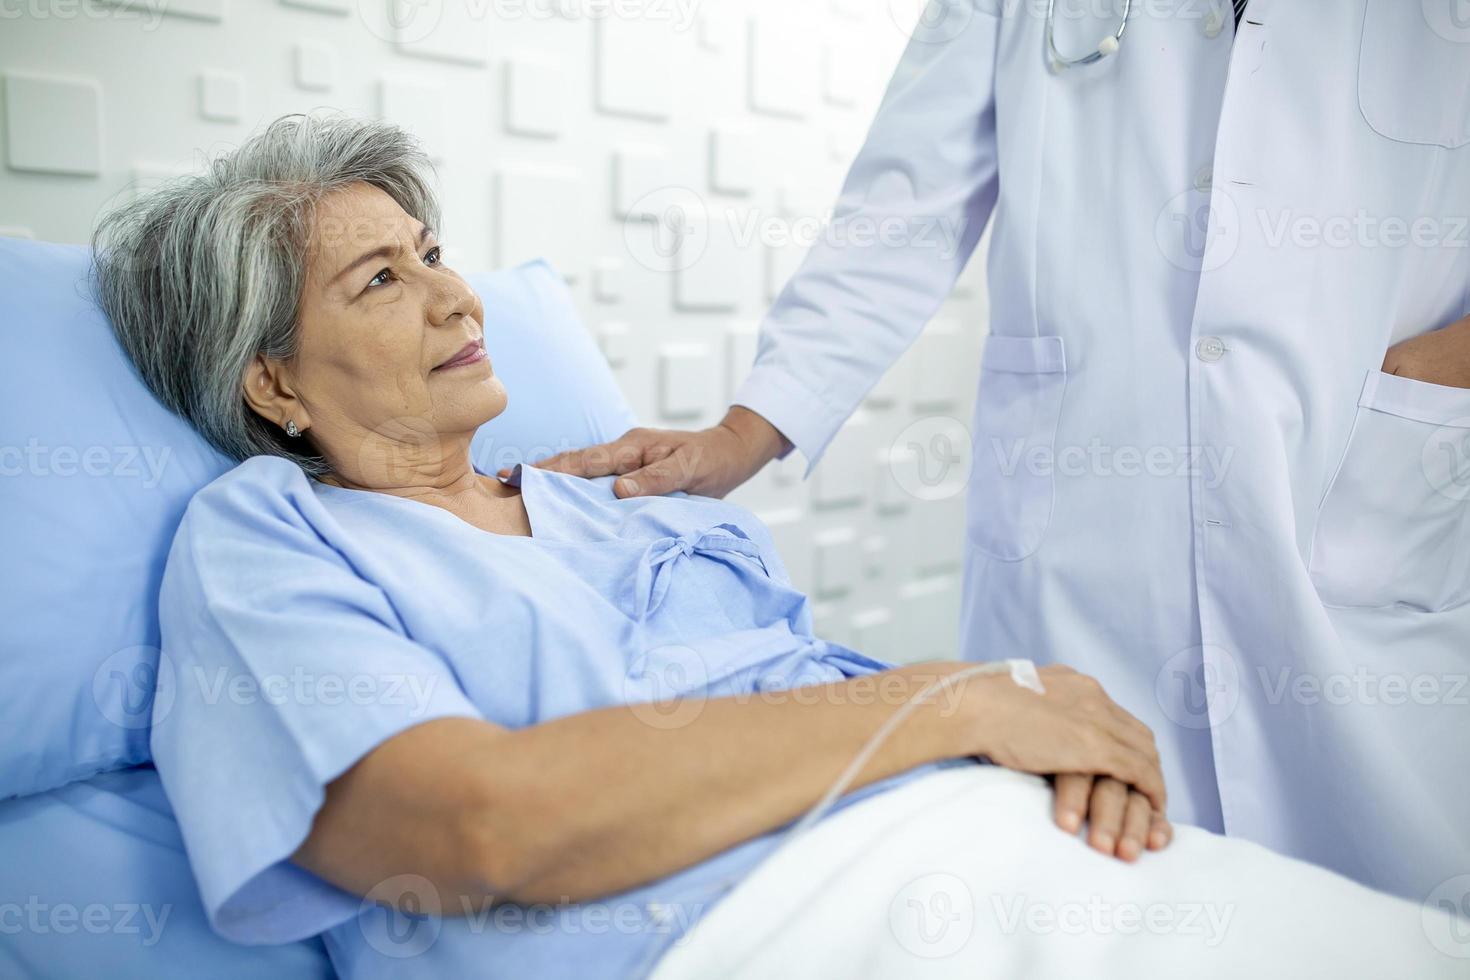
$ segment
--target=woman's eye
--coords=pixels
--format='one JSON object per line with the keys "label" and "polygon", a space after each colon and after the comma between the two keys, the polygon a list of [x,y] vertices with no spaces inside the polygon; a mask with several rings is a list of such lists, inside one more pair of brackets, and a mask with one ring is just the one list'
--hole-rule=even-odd
{"label": "woman's eye", "polygon": [[[435,246],[426,253],[424,259],[425,265],[436,266],[442,263],[443,246]],[[373,287],[385,284],[394,276],[391,268],[383,268],[369,281],[368,286]]]}

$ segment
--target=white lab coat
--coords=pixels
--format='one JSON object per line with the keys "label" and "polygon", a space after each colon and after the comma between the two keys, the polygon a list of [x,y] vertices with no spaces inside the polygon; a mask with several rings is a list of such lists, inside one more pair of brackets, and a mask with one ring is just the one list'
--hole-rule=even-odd
{"label": "white lab coat", "polygon": [[[988,220],[994,222],[988,269],[991,315],[974,416],[960,651],[970,660],[1018,656],[1065,662],[1101,678],[1110,694],[1156,731],[1176,819],[1248,838],[1419,901],[1470,866],[1470,391],[1383,375],[1377,369],[1392,342],[1453,322],[1470,312],[1470,31],[1453,0],[1252,0],[1235,39],[1228,0],[1138,0],[1118,56],[1056,74],[1045,59],[1044,4],[1025,0],[932,0],[840,194],[833,220],[914,218],[913,238],[845,246],[831,233],[810,252],[764,322],[755,367],[733,400],[766,416],[814,463],[847,417],[945,299]],[[1114,23],[1059,15],[1057,45],[1068,54],[1088,50]],[[934,247],[933,221],[965,226],[957,255]]]}

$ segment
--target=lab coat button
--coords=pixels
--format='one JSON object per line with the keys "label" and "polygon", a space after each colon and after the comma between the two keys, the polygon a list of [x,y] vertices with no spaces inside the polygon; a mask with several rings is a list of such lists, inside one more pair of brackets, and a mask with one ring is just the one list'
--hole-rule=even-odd
{"label": "lab coat button", "polygon": [[1205,164],[1196,174],[1194,180],[1194,186],[1196,190],[1203,192],[1207,192],[1212,188],[1213,174],[1213,169],[1211,164]]}
{"label": "lab coat button", "polygon": [[1208,363],[1218,361],[1223,355],[1226,349],[1219,337],[1207,336],[1199,339],[1195,347],[1196,354],[1199,359]]}
{"label": "lab coat button", "polygon": [[1224,19],[1218,8],[1211,8],[1202,21],[1202,29],[1205,36],[1209,38],[1216,38],[1223,30]]}

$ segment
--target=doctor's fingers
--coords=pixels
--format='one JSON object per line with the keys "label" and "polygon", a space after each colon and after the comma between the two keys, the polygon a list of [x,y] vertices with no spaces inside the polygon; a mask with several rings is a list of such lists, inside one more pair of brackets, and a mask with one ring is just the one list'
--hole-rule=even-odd
{"label": "doctor's fingers", "polygon": [[696,486],[698,450],[693,450],[686,444],[660,456],[649,464],[625,474],[615,482],[613,487],[615,495],[621,498],[649,495],[660,495],[679,490],[695,493],[707,493]]}
{"label": "doctor's fingers", "polygon": [[539,468],[561,472],[589,479],[609,475],[622,475],[664,458],[673,452],[675,447],[667,434],[653,430],[635,429],[611,442],[557,454],[535,464]]}

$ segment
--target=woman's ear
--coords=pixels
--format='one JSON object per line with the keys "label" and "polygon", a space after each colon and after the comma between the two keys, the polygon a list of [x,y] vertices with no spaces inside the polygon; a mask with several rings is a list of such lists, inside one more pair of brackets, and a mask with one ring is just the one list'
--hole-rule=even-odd
{"label": "woman's ear", "polygon": [[284,429],[289,421],[294,421],[298,430],[304,432],[310,427],[309,413],[295,393],[284,362],[257,354],[247,367],[244,380],[244,396],[249,406],[264,419]]}

